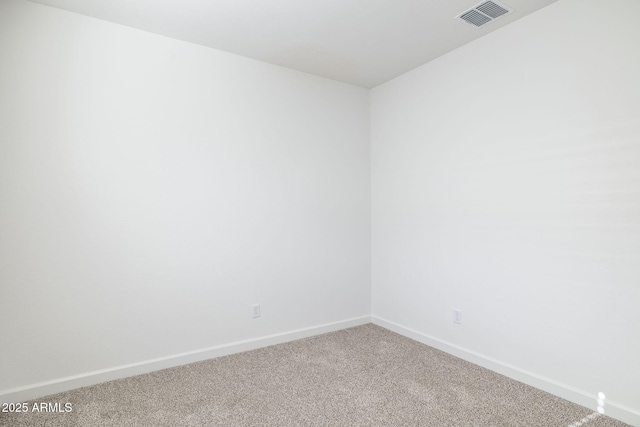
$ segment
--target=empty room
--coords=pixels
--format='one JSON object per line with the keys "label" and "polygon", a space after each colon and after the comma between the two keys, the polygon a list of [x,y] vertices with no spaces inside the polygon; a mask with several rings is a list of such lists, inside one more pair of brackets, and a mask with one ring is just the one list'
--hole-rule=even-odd
{"label": "empty room", "polygon": [[640,0],[549,0],[0,0],[0,426],[563,426],[640,426]]}

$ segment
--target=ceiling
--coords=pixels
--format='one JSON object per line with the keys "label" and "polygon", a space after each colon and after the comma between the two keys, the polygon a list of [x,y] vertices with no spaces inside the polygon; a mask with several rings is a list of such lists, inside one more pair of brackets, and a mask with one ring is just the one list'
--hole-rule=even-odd
{"label": "ceiling", "polygon": [[478,29],[454,17],[482,2],[478,0],[30,0],[35,2],[252,58],[262,61],[367,88],[371,88],[432,60],[454,49],[556,1],[552,0],[498,0],[514,11]]}

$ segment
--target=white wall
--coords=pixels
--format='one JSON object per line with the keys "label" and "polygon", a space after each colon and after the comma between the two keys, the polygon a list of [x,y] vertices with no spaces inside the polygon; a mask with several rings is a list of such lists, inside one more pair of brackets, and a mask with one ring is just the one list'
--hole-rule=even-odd
{"label": "white wall", "polygon": [[[595,0],[563,0],[372,90],[372,308],[374,319],[470,358],[541,385],[596,408],[595,394],[602,390],[616,407],[634,411],[640,424],[640,53],[639,1],[619,0],[603,3]],[[452,309],[463,310],[463,325],[452,324]]]}
{"label": "white wall", "polygon": [[[28,2],[0,0],[0,394],[79,375],[221,345],[349,320],[370,315],[369,98],[366,90]],[[262,303],[262,318],[252,320],[250,305]]]}
{"label": "white wall", "polygon": [[[26,396],[15,390],[45,390],[43,385],[123,366],[135,367],[151,360],[264,337],[367,319],[370,308],[369,103],[365,90],[27,2],[0,0],[0,397]],[[594,0],[563,0],[372,91],[373,318],[378,322],[494,368],[548,388],[569,398],[602,391],[627,414],[639,413],[640,301],[640,58],[637,48],[639,3],[634,0],[614,0],[604,8]],[[452,325],[451,309],[463,309],[464,325]],[[250,304],[262,303],[262,318],[250,319]]]}

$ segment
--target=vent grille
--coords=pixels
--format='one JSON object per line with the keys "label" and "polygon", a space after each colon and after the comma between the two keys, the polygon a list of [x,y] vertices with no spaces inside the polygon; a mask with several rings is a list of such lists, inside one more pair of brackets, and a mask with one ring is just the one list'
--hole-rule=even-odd
{"label": "vent grille", "polygon": [[459,17],[469,23],[478,27],[492,21],[492,18],[488,17],[481,13],[475,10],[470,10]]}
{"label": "vent grille", "polygon": [[476,27],[480,27],[492,21],[505,15],[511,11],[507,6],[493,1],[485,1],[471,9],[464,12],[460,15],[456,17]]}
{"label": "vent grille", "polygon": [[499,17],[509,12],[506,8],[504,8],[497,4],[491,1],[488,1],[476,7],[477,10],[494,19]]}

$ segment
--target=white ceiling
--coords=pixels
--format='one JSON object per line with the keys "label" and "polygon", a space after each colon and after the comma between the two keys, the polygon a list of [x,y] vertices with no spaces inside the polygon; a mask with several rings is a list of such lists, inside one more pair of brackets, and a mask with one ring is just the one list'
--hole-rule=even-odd
{"label": "white ceiling", "polygon": [[31,0],[39,3],[225,51],[367,88],[380,84],[556,1],[552,0],[498,0],[515,11],[479,29],[454,18],[464,11],[478,4],[481,0]]}

